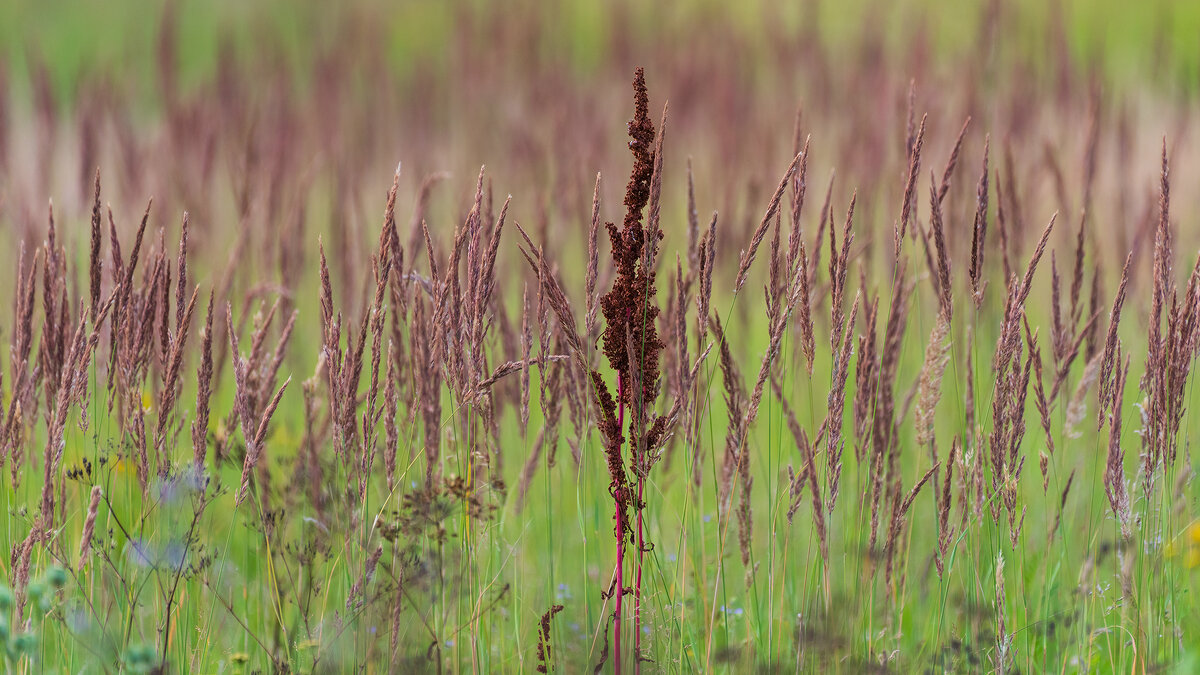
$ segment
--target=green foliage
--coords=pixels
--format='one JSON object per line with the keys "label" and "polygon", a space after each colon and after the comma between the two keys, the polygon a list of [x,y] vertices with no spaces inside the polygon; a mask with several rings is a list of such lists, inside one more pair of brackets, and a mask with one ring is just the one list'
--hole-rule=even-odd
{"label": "green foliage", "polygon": [[0,583],[0,652],[5,672],[11,672],[18,668],[38,665],[42,657],[40,636],[46,631],[54,630],[55,622],[50,620],[52,613],[63,607],[67,598],[64,591],[69,579],[67,572],[58,566],[50,566],[40,576],[32,578],[25,590],[26,595],[19,615],[13,615],[17,605],[14,591],[6,585]]}

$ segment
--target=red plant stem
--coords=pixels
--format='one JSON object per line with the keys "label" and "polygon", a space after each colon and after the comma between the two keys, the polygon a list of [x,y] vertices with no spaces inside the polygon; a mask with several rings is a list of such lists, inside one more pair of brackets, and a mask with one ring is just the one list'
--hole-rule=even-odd
{"label": "red plant stem", "polygon": [[[621,612],[624,589],[623,584],[624,530],[622,503],[624,486],[618,486],[615,497],[617,545],[616,556],[616,583],[614,652],[614,669],[615,675],[620,675],[622,667],[622,653],[621,649],[622,617]],[[618,430],[624,430],[624,394],[625,384],[623,378],[618,374]]]}
{"label": "red plant stem", "polygon": [[634,641],[635,657],[635,674],[640,674],[640,638],[641,634],[640,617],[640,604],[642,585],[643,557],[645,549],[643,535],[643,513],[641,507],[645,483],[643,477],[639,472],[638,485],[637,524],[637,543],[638,547],[636,580],[635,585],[634,627],[635,633]]}
{"label": "red plant stem", "polygon": [[[630,438],[631,463],[637,476],[638,488],[638,500],[634,506],[637,511],[637,568],[634,595],[635,599],[634,614],[634,661],[635,675],[640,675],[640,639],[641,635],[640,614],[640,604],[642,585],[642,578],[644,543],[643,534],[643,515],[641,507],[644,491],[644,475],[639,466],[639,459],[636,455],[637,451],[637,444],[632,437],[633,431],[631,422]],[[632,310],[628,310],[628,316],[632,321]],[[619,390],[623,383],[619,380]],[[619,410],[623,413],[623,403]]]}

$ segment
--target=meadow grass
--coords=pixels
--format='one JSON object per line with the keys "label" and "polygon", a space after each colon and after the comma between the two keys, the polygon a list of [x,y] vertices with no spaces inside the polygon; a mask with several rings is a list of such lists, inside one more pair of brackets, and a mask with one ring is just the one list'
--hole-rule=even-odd
{"label": "meadow grass", "polygon": [[[1195,666],[1200,529],[1192,470],[1191,368],[1200,345],[1200,268],[1196,267],[1193,121],[1184,55],[1156,85],[1123,79],[1119,42],[1106,75],[1085,63],[1101,34],[1083,5],[1066,6],[1055,57],[988,35],[974,15],[944,37],[920,37],[921,2],[903,13],[915,26],[882,36],[822,7],[828,32],[806,42],[803,16],[763,31],[763,7],[728,16],[698,3],[673,16],[614,10],[598,18],[571,4],[566,29],[464,5],[405,7],[394,26],[347,18],[312,47],[260,44],[229,60],[205,51],[223,14],[181,5],[153,30],[154,51],[129,57],[82,45],[34,55],[0,98],[0,193],[13,305],[0,406],[0,634],[5,672],[575,672],[590,668],[614,672],[1190,672]],[[710,41],[708,55],[654,40],[655,28]],[[1057,20],[1016,2],[1005,20],[1038,29]],[[1186,25],[1187,8],[1163,5],[1160,20]],[[303,24],[320,11],[305,6],[288,20]],[[965,31],[994,43],[965,48]],[[570,50],[556,43],[593,30]],[[116,73],[130,59],[146,73]]]}

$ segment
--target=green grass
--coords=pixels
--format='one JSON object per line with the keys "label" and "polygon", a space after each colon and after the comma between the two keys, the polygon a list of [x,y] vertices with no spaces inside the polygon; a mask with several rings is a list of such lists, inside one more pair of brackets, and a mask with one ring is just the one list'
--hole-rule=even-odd
{"label": "green grass", "polygon": [[[468,518],[463,500],[442,496],[435,521],[424,529],[402,522],[426,473],[423,427],[401,403],[397,487],[387,490],[378,461],[365,500],[343,495],[355,476],[323,437],[325,508],[311,504],[295,471],[304,435],[302,380],[312,376],[321,345],[315,236],[338,226],[324,145],[298,133],[321,178],[305,183],[306,164],[288,165],[284,179],[308,208],[307,267],[290,292],[300,317],[282,373],[293,378],[266,440],[270,512],[263,512],[258,479],[247,502],[234,506],[245,439],[224,421],[235,400],[229,364],[214,399],[209,441],[231,441],[230,459],[211,463],[203,494],[180,476],[139,489],[128,432],[110,411],[103,366],[91,365],[87,404],[71,408],[62,466],[63,514],[32,553],[33,617],[27,630],[0,593],[0,659],[6,672],[147,672],[165,657],[172,672],[385,671],[393,608],[400,606],[399,670],[514,673],[537,668],[538,620],[555,603],[565,607],[551,622],[552,662],[561,673],[583,671],[600,661],[612,600],[605,598],[614,560],[613,503],[592,407],[579,430],[563,417],[556,465],[539,465],[521,512],[516,507],[519,476],[544,420],[535,367],[531,422],[523,431],[514,405],[502,406],[499,447],[507,491],[481,489],[490,517]],[[1047,445],[1029,392],[1017,507],[1023,526],[1014,546],[1005,512],[994,522],[989,467],[980,517],[965,513],[956,482],[950,521],[957,529],[941,576],[934,570],[938,485],[929,483],[912,506],[898,546],[897,585],[889,590],[869,543],[871,468],[856,458],[852,405],[858,349],[851,360],[840,497],[828,520],[829,562],[822,561],[807,490],[791,522],[788,469],[802,466],[780,402],[767,393],[749,438],[754,533],[749,570],[742,564],[735,515],[716,504],[728,421],[715,349],[700,369],[700,432],[690,445],[680,438],[648,480],[644,618],[649,672],[867,672],[884,660],[897,672],[983,672],[997,669],[997,615],[1004,617],[1013,665],[1022,672],[1190,672],[1200,660],[1198,483],[1187,479],[1190,453],[1161,476],[1149,500],[1140,498],[1140,428],[1149,280],[1143,268],[1128,301],[1120,338],[1133,361],[1122,407],[1127,472],[1136,520],[1132,539],[1117,556],[1120,534],[1103,489],[1108,428],[1096,431],[1094,389],[1079,430],[1068,429],[1064,400],[1053,410],[1046,489],[1037,459]],[[240,70],[293,80],[296,107],[308,112],[313,54],[332,49],[333,21],[365,21],[379,41],[341,47],[348,53],[384,45],[385,75],[411,87],[458,57],[448,52],[468,10],[487,12],[482,2],[410,2],[386,9],[366,0],[337,13],[318,3],[178,3],[177,76],[183,86],[206,92],[228,39]],[[118,104],[146,118],[145,137],[159,132],[155,45],[160,8],[119,0],[64,9],[20,0],[0,5],[0,38],[21,98],[29,53],[44,59],[64,110],[72,111],[74,91],[100,74],[113,79]],[[1127,100],[1155,99],[1162,90],[1190,101],[1200,69],[1200,52],[1188,45],[1200,26],[1200,9],[1188,3],[1063,2],[1064,49]],[[936,419],[937,457],[917,445],[910,413],[899,425],[902,494],[960,439],[976,461],[991,428],[992,358],[1004,306],[998,252],[989,251],[987,300],[977,310],[968,298],[964,259],[954,257],[955,310],[950,357]],[[819,38],[848,60],[867,26],[884,26],[885,54],[902,58],[924,24],[937,64],[951,64],[978,47],[979,10],[941,0],[910,0],[893,4],[855,0],[819,6]],[[533,54],[562,61],[584,82],[616,58],[607,51],[621,22],[588,3],[572,1],[532,16]],[[803,31],[809,15],[757,0],[730,11],[717,2],[637,6],[635,46],[686,39],[693,20],[716,14],[730,32]],[[748,389],[768,341],[760,291],[767,278],[764,247],[742,295],[729,293],[741,237],[719,249],[714,300]],[[809,378],[789,326],[779,359],[782,388],[804,431],[815,437],[825,415],[832,374],[828,299],[817,307],[817,360]],[[884,187],[862,197],[853,262],[868,271],[866,289],[880,294],[880,341],[895,280],[886,256],[899,188],[888,174]],[[996,42],[998,72],[1030,64],[1039,94],[1053,93],[1055,17],[1044,2],[1012,2],[1017,31]],[[39,514],[44,408],[20,448],[34,459],[17,474],[0,477],[0,551],[17,552]],[[909,281],[917,284],[901,349],[895,395],[901,403],[920,373],[937,306],[918,241],[906,241]],[[202,293],[217,282],[238,228],[278,224],[278,213],[244,224],[222,182],[207,216],[210,240],[191,269]],[[556,182],[510,179],[574,169],[510,155],[488,165],[531,233]],[[337,307],[355,331],[381,204],[373,176],[350,189],[369,215],[345,288],[335,275]],[[440,473],[477,476],[464,426],[481,434],[480,410],[442,391]],[[685,249],[682,152],[669,135],[659,300],[668,297],[672,253]],[[554,265],[580,313],[586,246],[560,212],[546,216]],[[522,286],[537,291],[509,229],[502,240],[497,295],[518,322]],[[85,216],[57,211],[69,248],[72,301],[86,292]],[[961,252],[981,142],[971,145],[955,179],[953,236]],[[1027,315],[1049,363],[1049,253],[1036,277]],[[189,345],[179,412],[184,431],[170,449],[177,467],[191,454],[186,425],[194,415],[196,347]],[[444,266],[450,228],[466,210],[457,194],[436,199],[428,219]],[[252,250],[229,296],[236,317],[258,310],[241,300],[246,289],[277,277]],[[91,563],[77,572],[80,532],[92,484],[104,490]],[[1113,211],[1098,208],[1087,260],[1110,259],[1110,233],[1134,229]],[[803,224],[811,252],[824,177],[814,167]],[[1038,198],[1043,172],[1022,174],[1031,222],[1058,208]],[[346,603],[375,547],[385,551],[359,609]],[[218,181],[237,182],[242,138],[221,138],[237,151],[218,153]],[[1175,191],[1181,247],[1192,244],[1186,179]],[[1197,437],[1190,380],[1179,441],[1182,454]],[[764,39],[745,60],[771,73],[780,69]],[[719,172],[714,140],[698,149],[697,175]],[[1064,271],[1070,266],[1073,229],[1051,242]],[[15,242],[26,215],[16,208],[3,214],[5,236]],[[832,126],[827,151],[844,128],[817,113],[813,137]],[[0,556],[0,585],[14,584],[15,555]],[[147,426],[157,423],[154,371],[147,386]],[[495,324],[489,341],[493,366],[514,355],[502,352]],[[1116,275],[1107,269],[1101,295],[1103,325]],[[0,196],[33,201],[0,173]],[[888,172],[904,170],[888,151],[871,150]],[[746,228],[727,209],[719,222],[740,237]],[[63,590],[47,592],[55,570],[68,570]],[[738,141],[759,142],[764,130],[741,127]],[[1077,361],[1066,383],[1069,398],[1085,366]],[[376,93],[365,74],[354,106]],[[86,459],[93,472],[79,480],[65,478]],[[319,407],[328,410],[326,382],[316,377]],[[834,209],[843,208],[850,188],[837,183]],[[999,123],[993,128],[993,173],[999,165]],[[416,251],[413,271],[429,274],[424,251]],[[975,383],[973,410],[966,408],[967,371]],[[944,157],[930,149],[924,167],[940,169]],[[621,207],[609,199],[601,215],[616,221]],[[250,248],[279,233],[250,231]],[[481,135],[526,129],[499,125],[475,130]],[[582,436],[578,466],[565,441]],[[697,486],[689,469],[698,455],[704,468]],[[605,144],[621,151],[626,140],[613,132]],[[18,116],[17,138],[36,125]],[[262,65],[273,52],[284,56],[277,68]],[[1073,473],[1073,487],[1060,514],[1061,495]],[[167,213],[169,251],[177,218]],[[180,576],[173,559],[198,567]],[[737,200],[711,191],[703,202]],[[213,500],[195,521],[202,494]],[[1185,247],[1176,265],[1193,260]]]}
{"label": "green grass", "polygon": [[[1027,464],[1020,502],[1029,507],[1020,544],[1012,549],[1005,526],[973,523],[956,537],[944,581],[931,572],[929,553],[936,544],[936,529],[926,525],[936,511],[929,491],[919,499],[905,544],[907,589],[897,598],[870,582],[870,565],[862,554],[865,519],[858,501],[869,483],[866,471],[851,460],[844,475],[841,500],[830,524],[831,571],[821,566],[807,505],[787,524],[781,468],[798,462],[776,402],[767,400],[751,444],[756,530],[753,584],[745,588],[731,516],[719,514],[711,500],[725,424],[712,361],[700,449],[708,459],[700,493],[680,471],[698,448],[676,448],[670,471],[658,471],[650,483],[650,555],[645,611],[655,639],[649,641],[656,666],[672,671],[769,666],[791,671],[803,652],[807,671],[830,640],[838,670],[851,671],[898,643],[901,668],[976,667],[994,656],[995,643],[986,637],[997,557],[1005,558],[1008,624],[1022,671],[1076,670],[1082,661],[1100,672],[1163,663],[1189,664],[1196,646],[1186,626],[1199,617],[1187,598],[1196,591],[1197,576],[1156,548],[1137,555],[1135,607],[1119,603],[1114,556],[1097,554],[1117,534],[1100,486],[1104,442],[1087,427],[1081,439],[1069,438],[1058,413],[1049,489],[1043,496],[1034,466]],[[470,575],[462,589],[443,588],[403,641],[410,649],[436,637],[451,668],[520,673],[532,668],[537,618],[551,603],[565,604],[553,627],[557,663],[582,665],[597,660],[596,631],[604,611],[599,595],[611,560],[611,504],[601,479],[602,459],[593,435],[577,469],[561,446],[558,466],[540,471],[522,514],[514,513],[512,491],[492,522],[473,523],[468,533],[461,517],[449,517],[446,548],[463,556],[442,573]],[[338,640],[329,624],[358,574],[363,549],[347,548],[319,567],[324,586],[315,597],[323,626],[309,634],[297,608],[299,597],[276,589],[282,556],[267,551],[255,498],[235,510],[228,492],[216,500],[204,518],[199,541],[216,559],[206,573],[184,581],[168,655],[177,668],[200,672],[269,669],[272,664],[254,638],[279,642],[293,668],[305,671],[315,651],[327,663],[348,666],[367,644],[385,639],[386,627],[346,618],[350,629]],[[103,547],[124,579],[119,588],[96,557],[86,573],[72,577],[41,626],[39,663],[78,672],[97,657],[116,658],[90,636],[101,630],[129,647],[158,644],[169,570],[151,568],[129,551],[130,540],[144,539],[151,550],[178,539],[192,516],[193,502],[177,489],[172,498],[141,497],[129,465],[108,466],[98,472],[108,498],[97,531],[107,533]],[[68,434],[66,467],[87,456],[96,464],[118,437],[98,395],[88,412],[90,430],[72,429]],[[784,381],[803,427],[819,425],[830,364],[826,354],[817,364],[813,381],[793,369]],[[23,516],[36,506],[40,484],[28,478],[18,490],[0,493],[7,519],[0,543],[8,550],[24,537]],[[957,341],[941,416],[943,431],[962,424],[960,364],[969,357]],[[67,482],[67,525],[54,535],[65,551],[75,551],[88,484]],[[306,507],[288,511],[281,540],[299,546],[317,534]],[[915,320],[907,337],[900,381],[910,381],[919,368],[926,326]],[[1049,548],[1043,544],[1067,471],[1078,471],[1062,529]],[[277,424],[267,450],[281,464],[295,451],[294,422]],[[505,452],[512,472],[528,450],[509,414],[504,423]],[[729,334],[753,354],[766,326],[753,316]],[[364,524],[387,512],[397,498],[375,485],[361,517]],[[1165,501],[1143,516],[1173,533],[1186,526]],[[905,441],[906,486],[929,465],[927,456]],[[980,321],[976,332],[976,369],[985,370],[994,337]],[[1098,592],[1080,597],[1077,575],[1094,564]],[[503,583],[513,585],[494,610],[472,619]],[[1032,461],[1042,444],[1039,429],[1030,428],[1023,453]],[[72,565],[38,549],[33,568]],[[403,487],[424,476],[419,459],[400,477]],[[237,485],[237,466],[226,466],[215,477],[228,487]],[[453,442],[444,454],[447,472],[462,471]],[[1126,429],[1136,425],[1132,393],[1127,391]],[[796,632],[805,625],[807,650],[797,652]],[[975,401],[981,415],[990,403],[984,392]],[[1182,642],[1155,632],[1182,629]],[[83,598],[104,599],[102,606],[88,607]],[[277,464],[275,481],[287,480]]]}

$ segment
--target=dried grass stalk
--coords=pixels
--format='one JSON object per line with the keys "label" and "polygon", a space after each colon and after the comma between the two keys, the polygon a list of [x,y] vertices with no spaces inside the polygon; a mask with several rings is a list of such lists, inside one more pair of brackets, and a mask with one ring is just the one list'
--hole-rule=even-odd
{"label": "dried grass stalk", "polygon": [[86,565],[90,556],[95,526],[102,494],[102,486],[96,485],[91,489],[89,504],[81,537],[77,568],[77,572],[82,572]]}
{"label": "dried grass stalk", "polygon": [[941,384],[946,367],[949,361],[951,343],[949,339],[950,327],[950,319],[945,311],[940,311],[930,335],[919,379],[916,410],[915,414],[916,442],[920,445],[926,445],[932,440],[934,432],[934,420],[936,409],[941,393]]}
{"label": "dried grass stalk", "polygon": [[792,177],[804,157],[803,153],[797,153],[788,167],[775,192],[759,225],[752,234],[749,247],[742,252],[734,285],[734,294],[738,293],[744,284],[750,267],[755,257],[757,250],[765,236],[770,225],[776,214],[783,196]]}

